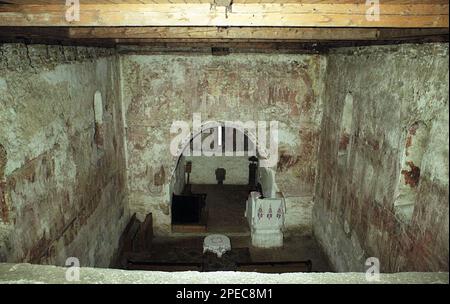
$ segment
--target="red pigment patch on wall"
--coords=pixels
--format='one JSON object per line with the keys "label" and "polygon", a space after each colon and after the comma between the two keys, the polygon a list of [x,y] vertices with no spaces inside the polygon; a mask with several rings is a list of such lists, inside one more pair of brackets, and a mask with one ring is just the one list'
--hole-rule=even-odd
{"label": "red pigment patch on wall", "polygon": [[0,145],[0,217],[4,223],[8,223],[9,219],[9,212],[8,208],[6,204],[6,197],[5,199],[6,191],[6,183],[3,181],[4,177],[4,170],[7,162],[6,157],[7,156],[6,151],[2,145]]}
{"label": "red pigment patch on wall", "polygon": [[298,163],[299,159],[297,156],[292,155],[287,152],[283,151],[280,151],[279,162],[278,160],[277,167],[277,171],[281,172],[286,170],[289,168],[294,166]]}
{"label": "red pigment patch on wall", "polygon": [[6,183],[2,182],[0,182],[0,215],[1,219],[4,223],[8,223],[9,221],[9,209],[6,203],[6,197],[5,199],[6,191]]}
{"label": "red pigment patch on wall", "polygon": [[155,173],[154,176],[154,185],[156,186],[160,186],[164,185],[165,181],[165,171],[163,166],[161,166],[159,172]]}
{"label": "red pigment patch on wall", "polygon": [[415,123],[409,128],[409,132],[411,135],[415,135],[417,130],[419,127],[419,123]]}
{"label": "red pigment patch on wall", "polygon": [[307,92],[305,93],[304,98],[301,105],[301,112],[304,113],[309,113],[312,108],[314,103],[315,103],[315,98],[314,94],[312,90],[313,84],[311,79],[309,75],[305,72],[300,74],[300,76],[304,83],[306,88],[307,88]]}
{"label": "red pigment patch on wall", "polygon": [[405,151],[405,155],[408,156],[409,156],[409,153],[408,148],[412,146],[412,137],[411,135],[407,137],[405,147],[406,148]]}
{"label": "red pigment patch on wall", "polygon": [[0,180],[1,182],[4,176],[4,170],[6,165],[7,159],[7,155],[6,151],[2,145],[0,145]]}
{"label": "red pigment patch on wall", "polygon": [[376,151],[379,150],[380,146],[379,148],[379,142],[376,140],[369,140],[368,143],[372,148],[372,149]]}
{"label": "red pigment patch on wall", "polygon": [[310,159],[316,156],[317,151],[316,150],[318,143],[318,134],[316,131],[308,129],[302,129],[300,130],[299,131],[299,135],[301,139],[300,152],[301,158],[305,158]]}
{"label": "red pigment patch on wall", "polygon": [[297,166],[298,173],[297,173],[301,180],[309,184],[314,186],[316,170],[315,165],[311,165],[316,162],[318,141],[318,133],[316,130],[308,129],[299,129],[299,135],[301,139],[300,143],[301,142],[298,156],[296,157],[297,163],[301,163],[301,165]]}
{"label": "red pigment patch on wall", "polygon": [[345,133],[341,136],[339,143],[339,150],[346,150],[350,140],[350,138],[349,134]]}
{"label": "red pigment patch on wall", "polygon": [[299,110],[297,106],[297,102],[296,100],[298,93],[298,92],[294,90],[287,86],[271,86],[269,87],[268,96],[268,104],[270,105],[274,105],[278,103],[288,103],[290,107],[290,115],[299,115]]}
{"label": "red pigment patch on wall", "polygon": [[412,136],[408,136],[406,142],[406,146],[405,144],[406,148],[407,148],[411,147],[412,143]]}
{"label": "red pigment patch on wall", "polygon": [[134,148],[137,150],[143,150],[147,147],[146,146],[138,142],[135,142],[134,144]]}
{"label": "red pigment patch on wall", "polygon": [[32,263],[39,263],[43,257],[47,255],[48,248],[51,242],[51,240],[47,239],[47,238],[44,231],[44,234],[34,245],[29,251],[28,253],[29,257],[29,261]]}
{"label": "red pigment patch on wall", "polygon": [[101,124],[97,123],[95,123],[95,130],[94,139],[97,146],[102,146],[103,144],[103,126]]}
{"label": "red pigment patch on wall", "polygon": [[417,187],[420,177],[420,168],[414,165],[415,164],[411,161],[410,161],[406,163],[410,166],[410,170],[402,170],[401,172],[404,176],[406,185],[409,185],[414,188],[415,187]]}

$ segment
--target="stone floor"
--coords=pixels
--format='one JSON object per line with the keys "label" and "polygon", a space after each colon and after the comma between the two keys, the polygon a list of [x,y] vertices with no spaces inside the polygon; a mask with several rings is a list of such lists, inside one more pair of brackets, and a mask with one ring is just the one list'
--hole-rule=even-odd
{"label": "stone floor", "polygon": [[112,269],[90,268],[79,268],[79,281],[67,281],[66,276],[67,268],[54,266],[23,264],[0,264],[0,284],[29,284],[33,283],[66,284],[70,283],[93,284],[184,284],[188,283],[195,284],[280,284],[284,283],[305,284],[399,284],[432,284],[449,284],[449,273],[412,273],[380,274],[379,281],[367,281],[364,273],[300,273],[266,274],[247,272],[197,272],[193,271],[183,272],[165,272],[131,271]]}
{"label": "stone floor", "polygon": [[248,186],[244,185],[192,185],[191,189],[193,193],[207,193],[206,202],[208,216],[207,221],[207,230],[211,233],[245,233],[249,231],[247,220],[244,215],[246,207],[246,202],[248,195]]}
{"label": "stone floor", "polygon": [[[230,235],[232,250],[236,251],[248,250],[250,262],[274,262],[297,261],[305,261],[310,260],[312,263],[312,272],[321,272],[332,271],[324,254],[314,238],[307,236],[289,236],[285,238],[283,247],[280,248],[266,249],[252,247],[249,234],[245,236],[239,235]],[[152,254],[156,260],[160,260],[166,257],[174,255],[176,251],[195,251],[202,252],[203,242],[204,235],[188,236],[181,235],[174,237],[158,237],[153,240],[152,245]],[[195,254],[192,258],[195,259]]]}

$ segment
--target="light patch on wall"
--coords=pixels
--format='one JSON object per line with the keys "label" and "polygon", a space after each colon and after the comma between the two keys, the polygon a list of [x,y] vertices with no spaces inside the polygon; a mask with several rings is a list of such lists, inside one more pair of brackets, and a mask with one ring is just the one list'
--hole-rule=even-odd
{"label": "light patch on wall", "polygon": [[71,72],[67,70],[67,67],[63,66],[56,66],[51,70],[42,72],[41,75],[42,79],[48,83],[50,85],[55,85],[59,84],[68,80],[76,80],[77,76],[76,74]]}
{"label": "light patch on wall", "polygon": [[95,132],[94,139],[97,146],[102,146],[103,144],[103,105],[102,96],[100,91],[96,91],[94,95],[94,106],[95,128]]}
{"label": "light patch on wall", "polygon": [[0,78],[0,91],[7,91],[7,89],[8,89],[6,80],[4,78]]}
{"label": "light patch on wall", "polygon": [[94,107],[95,121],[96,123],[101,124],[103,123],[103,105],[102,96],[100,91],[96,91],[94,97]]}
{"label": "light patch on wall", "polygon": [[351,93],[347,93],[345,99],[342,113],[341,122],[339,141],[339,155],[346,155],[348,151],[348,145],[350,144],[352,128],[353,112],[353,97]]}
{"label": "light patch on wall", "polygon": [[280,143],[291,146],[296,146],[300,144],[300,138],[297,137],[296,134],[289,130],[285,123],[279,122],[280,127],[278,132],[279,132],[278,138]]}

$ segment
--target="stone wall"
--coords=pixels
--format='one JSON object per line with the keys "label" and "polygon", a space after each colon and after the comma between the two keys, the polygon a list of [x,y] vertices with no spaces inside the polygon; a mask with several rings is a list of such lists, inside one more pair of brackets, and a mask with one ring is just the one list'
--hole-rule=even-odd
{"label": "stone wall", "polygon": [[108,266],[130,213],[136,212],[140,220],[152,211],[155,235],[170,235],[170,192],[182,189],[172,176],[183,176],[183,168],[176,169],[177,158],[171,155],[169,146],[174,134],[169,133],[172,122],[182,119],[192,125],[193,113],[201,113],[203,121],[279,121],[279,162],[271,169],[275,174],[273,189],[282,191],[287,200],[286,233],[315,234],[337,271],[362,271],[366,257],[379,257],[382,272],[403,271],[448,271],[448,44],[403,45],[337,49],[326,55],[247,54],[243,53],[218,56],[191,53],[167,54],[123,53],[117,56],[110,50],[95,48],[5,44],[0,46],[0,261],[63,264],[68,256],[78,257],[84,266]]}
{"label": "stone wall", "polygon": [[448,44],[387,46],[339,49],[329,54],[325,82],[324,111],[321,131],[318,169],[313,220],[315,237],[319,240],[337,271],[363,271],[366,257],[375,257],[379,259],[382,272],[413,271],[448,271],[449,245],[448,155],[449,151],[448,98],[449,91]]}
{"label": "stone wall", "polygon": [[[188,121],[192,127],[193,113],[201,113],[202,121],[211,120],[220,122],[227,121],[279,121],[279,133],[280,139],[279,152],[280,158],[276,168],[276,183],[287,198],[312,197],[314,188],[321,109],[321,99],[320,94],[325,63],[323,57],[318,55],[256,54],[231,54],[227,56],[197,55],[193,53],[159,55],[161,54],[123,53],[121,57],[123,88],[123,99],[126,116],[130,205],[132,212],[137,212],[140,219],[150,212],[154,214],[155,235],[170,234],[170,181],[176,160],[170,153],[169,144],[174,135],[169,132],[173,121],[179,120]],[[292,210],[301,205],[292,203]]]}
{"label": "stone wall", "polygon": [[215,172],[217,168],[224,168],[226,171],[225,181],[224,179],[223,184],[242,185],[247,185],[249,180],[249,165],[248,156],[236,156],[232,157],[226,156],[217,156],[213,157],[203,156],[187,156],[185,159],[192,162],[192,172],[190,176],[190,184],[217,184],[216,176]]}
{"label": "stone wall", "polygon": [[[37,45],[5,44],[0,46],[0,261],[62,264],[71,256],[79,258],[81,265],[108,267],[118,243],[118,239],[129,218],[129,213],[126,203],[124,150],[118,62],[113,51],[107,49]],[[94,95],[97,90],[97,101],[94,114]]]}

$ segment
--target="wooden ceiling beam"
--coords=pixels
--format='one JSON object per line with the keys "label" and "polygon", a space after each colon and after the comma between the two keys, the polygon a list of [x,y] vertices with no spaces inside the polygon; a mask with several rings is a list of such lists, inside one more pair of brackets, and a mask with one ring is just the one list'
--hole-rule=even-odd
{"label": "wooden ceiling beam", "polygon": [[218,27],[73,27],[68,29],[68,37],[74,39],[159,39],[203,39],[228,40],[232,39],[259,40],[308,41],[316,41],[328,40],[332,41],[349,40],[378,40],[382,39],[386,40],[404,38],[413,38],[446,35],[450,34],[448,28],[427,28],[423,29],[405,28],[398,29],[356,28],[320,28],[276,27],[228,27],[224,28]]}
{"label": "wooden ceiling beam", "polygon": [[189,4],[178,3],[169,4],[81,4],[80,21],[68,22],[65,17],[67,8],[64,4],[58,5],[22,5],[6,4],[0,5],[0,26],[218,26],[225,27],[229,26],[264,27],[276,26],[281,27],[351,27],[440,28],[449,27],[448,13],[449,7],[448,3],[418,3],[414,1],[401,1],[397,5],[396,1],[380,2],[380,14],[378,22],[367,16],[369,8],[364,1],[355,1],[353,3],[348,1],[332,3],[319,2],[311,3],[234,3],[231,10],[221,6],[213,7],[209,3]]}
{"label": "wooden ceiling beam", "polygon": [[134,41],[142,40],[146,42],[153,41],[157,42],[164,41],[183,41],[187,42],[204,41],[214,42],[221,41],[225,42],[234,41],[311,42],[330,41],[365,41],[413,39],[445,36],[449,34],[449,28],[426,28],[422,29],[406,28],[389,29],[385,28],[317,28],[267,27],[229,27],[225,28],[217,27],[0,27],[0,38],[34,39],[77,40],[89,41],[87,40]]}
{"label": "wooden ceiling beam", "polygon": [[85,38],[140,39],[218,39],[226,40],[231,39],[260,40],[366,40],[370,40],[377,39],[380,32],[376,29],[347,28],[303,28],[281,27],[228,27],[224,28],[220,27],[89,27],[68,28],[69,37],[74,39]]}

